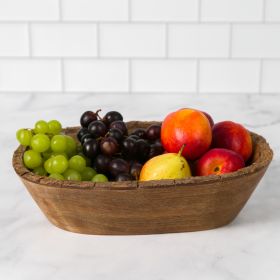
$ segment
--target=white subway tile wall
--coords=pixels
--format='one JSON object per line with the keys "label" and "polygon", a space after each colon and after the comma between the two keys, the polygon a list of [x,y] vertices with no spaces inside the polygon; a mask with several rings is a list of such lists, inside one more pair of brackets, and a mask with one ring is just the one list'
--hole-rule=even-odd
{"label": "white subway tile wall", "polygon": [[135,0],[131,0],[131,7],[132,5],[131,13],[133,20],[140,21],[176,21],[180,21],[184,22],[193,21],[197,21],[199,12],[199,1],[195,0]]}
{"label": "white subway tile wall", "polygon": [[60,11],[59,10],[59,4],[58,0],[0,0],[0,21],[41,21],[58,20]]}
{"label": "white subway tile wall", "polygon": [[263,72],[262,79],[263,77],[262,84],[262,92],[267,93],[279,93],[280,91],[280,79],[279,75],[280,71],[280,60],[268,60],[270,61],[265,61],[263,65]]}
{"label": "white subway tile wall", "polygon": [[129,8],[128,1],[130,0],[57,0],[61,2],[61,11],[62,19],[68,21],[111,21],[127,21],[129,15],[128,6]]}
{"label": "white subway tile wall", "polygon": [[263,14],[263,8],[264,0],[201,0],[201,16],[203,21],[234,22],[244,21],[245,22],[249,22],[253,21],[253,22],[262,20]]}
{"label": "white subway tile wall", "polygon": [[61,64],[59,60],[44,60],[38,59],[34,60],[26,59],[0,59],[0,90],[3,91],[61,91],[61,72],[60,68]]}
{"label": "white subway tile wall", "polygon": [[105,57],[164,57],[166,53],[165,34],[165,26],[162,24],[101,24],[99,30],[100,56]]}
{"label": "white subway tile wall", "polygon": [[28,38],[28,25],[26,24],[0,24],[0,57],[11,56],[27,56],[29,55]]}
{"label": "white subway tile wall", "polygon": [[266,0],[266,5],[265,12],[266,20],[269,21],[280,21],[280,1],[278,0]]}
{"label": "white subway tile wall", "polygon": [[97,92],[99,91],[104,92],[128,92],[129,78],[129,65],[128,61],[124,60],[95,60],[88,59],[84,60],[65,60],[64,65],[65,90],[71,92],[80,92],[78,91],[86,92],[90,91]]}
{"label": "white subway tile wall", "polygon": [[259,89],[260,62],[252,60],[245,63],[240,60],[222,60],[218,61],[214,60],[210,60],[208,61],[201,61],[200,66],[200,72],[201,92],[210,93],[216,93],[231,92],[233,93],[238,92],[257,93]]}
{"label": "white subway tile wall", "polygon": [[70,92],[83,93],[87,92],[100,93],[148,93],[216,94],[280,94],[280,0],[0,0],[0,92]]}
{"label": "white subway tile wall", "polygon": [[175,24],[169,24],[169,57],[194,57],[198,58],[221,57],[228,57],[229,53],[229,35],[230,25],[214,24],[191,24],[187,25]]}
{"label": "white subway tile wall", "polygon": [[33,24],[31,28],[32,46],[31,44],[32,53],[35,57],[39,56],[48,57],[69,57],[73,56],[78,57],[86,57],[90,56],[97,57],[97,31],[96,24],[85,24],[81,25],[71,24]]}
{"label": "white subway tile wall", "polygon": [[258,24],[250,25],[252,24],[244,26],[242,25],[237,25],[233,27],[232,34],[233,43],[232,46],[232,53],[234,57],[265,58],[280,58],[280,25],[270,24]]}
{"label": "white subway tile wall", "polygon": [[132,72],[134,73],[132,81],[132,90],[136,92],[170,92],[174,91],[179,92],[195,92],[196,88],[196,61],[190,60],[136,60],[132,62]]}

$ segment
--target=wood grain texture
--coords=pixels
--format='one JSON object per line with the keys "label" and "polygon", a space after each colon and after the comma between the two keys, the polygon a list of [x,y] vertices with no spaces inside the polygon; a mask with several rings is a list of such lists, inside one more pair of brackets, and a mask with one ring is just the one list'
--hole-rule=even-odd
{"label": "wood grain texture", "polygon": [[[246,203],[262,177],[272,159],[273,154],[264,138],[252,133],[254,144],[254,153],[249,166],[235,172],[219,176],[195,177],[178,180],[166,180],[142,182],[115,182],[101,183],[66,181],[59,181],[36,175],[27,170],[24,166],[22,160],[24,148],[20,147],[14,152],[13,165],[17,173],[33,198],[51,223],[62,229],[74,232],[88,234],[117,235],[165,233],[172,232],[182,232],[204,230],[215,228],[228,224],[235,218]],[[129,122],[128,126],[130,130],[136,127],[147,127],[151,122]],[[67,128],[66,134],[75,134],[77,128]]]}

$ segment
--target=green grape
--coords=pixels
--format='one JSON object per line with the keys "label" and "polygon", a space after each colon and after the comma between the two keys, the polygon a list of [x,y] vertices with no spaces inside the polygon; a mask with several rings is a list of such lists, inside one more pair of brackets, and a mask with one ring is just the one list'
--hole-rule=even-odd
{"label": "green grape", "polygon": [[86,161],[82,156],[76,155],[72,157],[71,157],[69,161],[69,168],[73,169],[77,171],[81,172],[85,169],[86,165]]}
{"label": "green grape", "polygon": [[78,155],[84,158],[86,162],[86,166],[91,166],[91,160],[82,153],[78,153]]}
{"label": "green grape", "polygon": [[65,136],[63,135],[56,135],[52,137],[51,142],[51,149],[55,152],[62,153],[60,152],[65,152],[67,148],[67,141]]}
{"label": "green grape", "polygon": [[40,167],[37,167],[33,169],[33,173],[34,173],[41,176],[46,176],[47,174],[47,172],[43,166],[38,166]]}
{"label": "green grape", "polygon": [[40,120],[36,122],[34,129],[35,133],[38,134],[40,133],[44,134],[49,132],[49,128],[47,122],[43,120]]}
{"label": "green grape", "polygon": [[68,156],[66,152],[51,152],[49,156],[50,157],[54,157],[60,155],[64,156],[67,160],[68,158]]}
{"label": "green grape", "polygon": [[48,127],[49,134],[50,133],[54,135],[56,135],[60,133],[62,128],[62,126],[60,122],[56,120],[52,120],[47,123]]}
{"label": "green grape", "polygon": [[81,176],[79,172],[73,169],[67,169],[63,174],[63,175],[66,180],[70,180],[81,181]]}
{"label": "green grape", "polygon": [[45,160],[49,159],[52,155],[53,153],[50,147],[48,150],[42,153],[42,156],[44,160]]}
{"label": "green grape", "polygon": [[50,158],[44,162],[44,167],[45,169],[49,174],[54,173],[52,169],[52,166],[53,158]]}
{"label": "green grape", "polygon": [[53,173],[49,175],[49,178],[52,178],[58,180],[64,180],[64,176],[60,174],[56,173]]}
{"label": "green grape", "polygon": [[70,157],[76,154],[77,152],[77,146],[76,142],[71,136],[65,135],[67,144],[66,152]]}
{"label": "green grape", "polygon": [[108,182],[108,178],[103,174],[96,174],[92,179],[91,181],[94,182]]}
{"label": "green grape", "polygon": [[62,155],[57,155],[52,158],[52,164],[51,168],[52,172],[50,173],[57,173],[61,174],[61,173],[65,172],[68,167],[68,160]]}
{"label": "green grape", "polygon": [[44,152],[48,150],[50,146],[50,140],[48,136],[44,134],[39,133],[39,134],[34,135],[31,140],[31,146],[34,151],[40,152]]}
{"label": "green grape", "polygon": [[19,143],[24,146],[29,146],[31,142],[32,136],[32,132],[30,130],[24,129],[19,129],[16,134],[16,137]]}
{"label": "green grape", "polygon": [[28,168],[33,169],[40,166],[41,165],[43,161],[41,156],[40,153],[37,152],[33,150],[28,150],[26,151],[25,152],[23,158],[25,166]]}
{"label": "green grape", "polygon": [[91,181],[92,179],[97,173],[93,168],[89,167],[85,167],[85,169],[81,172],[82,180],[85,181]]}

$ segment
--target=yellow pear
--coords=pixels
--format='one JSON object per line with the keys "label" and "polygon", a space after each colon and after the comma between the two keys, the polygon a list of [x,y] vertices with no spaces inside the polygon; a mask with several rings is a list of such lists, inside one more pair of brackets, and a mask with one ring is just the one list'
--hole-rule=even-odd
{"label": "yellow pear", "polygon": [[139,180],[142,181],[154,180],[169,179],[180,179],[190,177],[191,173],[190,168],[186,160],[181,154],[183,147],[178,154],[174,153],[168,153],[157,156],[152,158],[145,163],[141,171]]}

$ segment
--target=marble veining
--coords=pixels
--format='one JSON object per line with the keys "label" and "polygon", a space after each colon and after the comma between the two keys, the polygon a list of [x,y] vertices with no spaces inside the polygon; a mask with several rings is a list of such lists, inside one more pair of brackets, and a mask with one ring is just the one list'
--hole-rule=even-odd
{"label": "marble veining", "polygon": [[[278,280],[280,273],[279,263],[280,255],[280,190],[279,186],[280,176],[280,96],[224,95],[197,96],[158,94],[149,95],[119,94],[35,94],[1,94],[0,111],[0,141],[1,147],[0,166],[1,170],[0,215],[0,279],[14,280],[77,279],[126,279],[179,280],[183,279],[216,280],[256,280],[261,279]],[[126,120],[160,120],[168,113],[181,107],[195,107],[208,112],[218,121],[229,119],[245,124],[247,128],[263,135],[270,143],[274,151],[274,161],[255,192],[236,220],[226,227],[202,232],[173,234],[138,236],[94,236],[74,234],[54,227],[45,218],[16,176],[11,166],[12,153],[16,146],[15,131],[21,127],[31,127],[37,119],[58,119],[66,126],[77,125],[81,113],[87,109],[101,109],[105,112],[114,109],[121,111]]]}

